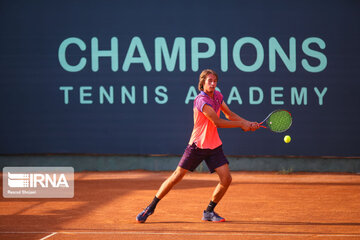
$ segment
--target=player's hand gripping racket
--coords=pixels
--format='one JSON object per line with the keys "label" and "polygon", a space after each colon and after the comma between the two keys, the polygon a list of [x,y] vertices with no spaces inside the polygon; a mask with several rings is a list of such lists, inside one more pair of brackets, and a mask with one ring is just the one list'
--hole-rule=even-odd
{"label": "player's hand gripping racket", "polygon": [[271,131],[279,133],[287,131],[290,127],[292,123],[292,118],[291,113],[287,111],[282,109],[279,109],[272,112],[260,123],[259,124],[260,127],[269,129]]}

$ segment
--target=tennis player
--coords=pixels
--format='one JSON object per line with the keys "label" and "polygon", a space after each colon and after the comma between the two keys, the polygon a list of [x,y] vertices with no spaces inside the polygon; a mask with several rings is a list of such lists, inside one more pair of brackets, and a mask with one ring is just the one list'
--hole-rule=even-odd
{"label": "tennis player", "polygon": [[[143,210],[136,218],[137,222],[144,223],[149,216],[153,214],[158,203],[176,184],[180,182],[188,171],[193,171],[204,159],[211,173],[216,172],[219,177],[219,182],[214,191],[209,204],[203,214],[202,221],[223,222],[226,220],[213,211],[215,207],[223,197],[231,183],[232,179],[229,169],[229,163],[223,152],[222,143],[218,134],[217,128],[240,128],[245,131],[256,131],[259,127],[259,123],[248,121],[231,111],[224,101],[221,93],[215,89],[218,82],[218,76],[213,70],[207,69],[200,74],[198,88],[200,92],[195,99],[193,107],[194,121],[194,126],[190,140],[186,149],[176,169],[171,176],[164,181],[150,205]],[[223,112],[227,120],[220,118],[220,110]]]}

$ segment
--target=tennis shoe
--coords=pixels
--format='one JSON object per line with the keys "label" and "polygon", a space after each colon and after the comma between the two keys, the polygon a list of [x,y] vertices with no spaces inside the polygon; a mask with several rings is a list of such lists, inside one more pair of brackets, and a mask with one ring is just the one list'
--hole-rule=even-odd
{"label": "tennis shoe", "polygon": [[204,211],[202,220],[204,221],[221,222],[225,222],[225,219],[221,217],[215,212],[214,211],[210,212]]}
{"label": "tennis shoe", "polygon": [[154,213],[154,210],[150,210],[150,208],[148,207],[145,209],[140,213],[138,215],[136,218],[137,222],[142,223],[144,223],[147,219],[148,217]]}

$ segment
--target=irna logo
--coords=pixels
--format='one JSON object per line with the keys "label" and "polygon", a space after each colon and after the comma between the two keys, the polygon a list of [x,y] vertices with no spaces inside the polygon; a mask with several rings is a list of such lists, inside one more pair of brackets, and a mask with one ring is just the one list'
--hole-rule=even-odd
{"label": "irna logo", "polygon": [[3,167],[3,197],[8,198],[74,198],[74,167]]}
{"label": "irna logo", "polygon": [[39,187],[46,188],[50,186],[55,188],[64,187],[69,188],[69,185],[67,180],[65,176],[65,174],[55,174],[57,173],[49,174],[46,173],[44,174],[34,173],[36,174],[29,173],[31,174],[23,173],[12,173],[8,172],[8,186],[14,188],[35,188]]}

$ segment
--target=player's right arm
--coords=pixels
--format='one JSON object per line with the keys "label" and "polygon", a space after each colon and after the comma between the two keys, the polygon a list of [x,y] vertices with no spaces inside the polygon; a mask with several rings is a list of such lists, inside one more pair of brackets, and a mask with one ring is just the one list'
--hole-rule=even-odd
{"label": "player's right arm", "polygon": [[203,113],[216,127],[221,128],[240,128],[245,131],[249,131],[252,130],[251,127],[251,122],[241,118],[234,121],[224,120],[226,119],[221,119],[216,113],[213,108],[206,104],[203,107]]}

